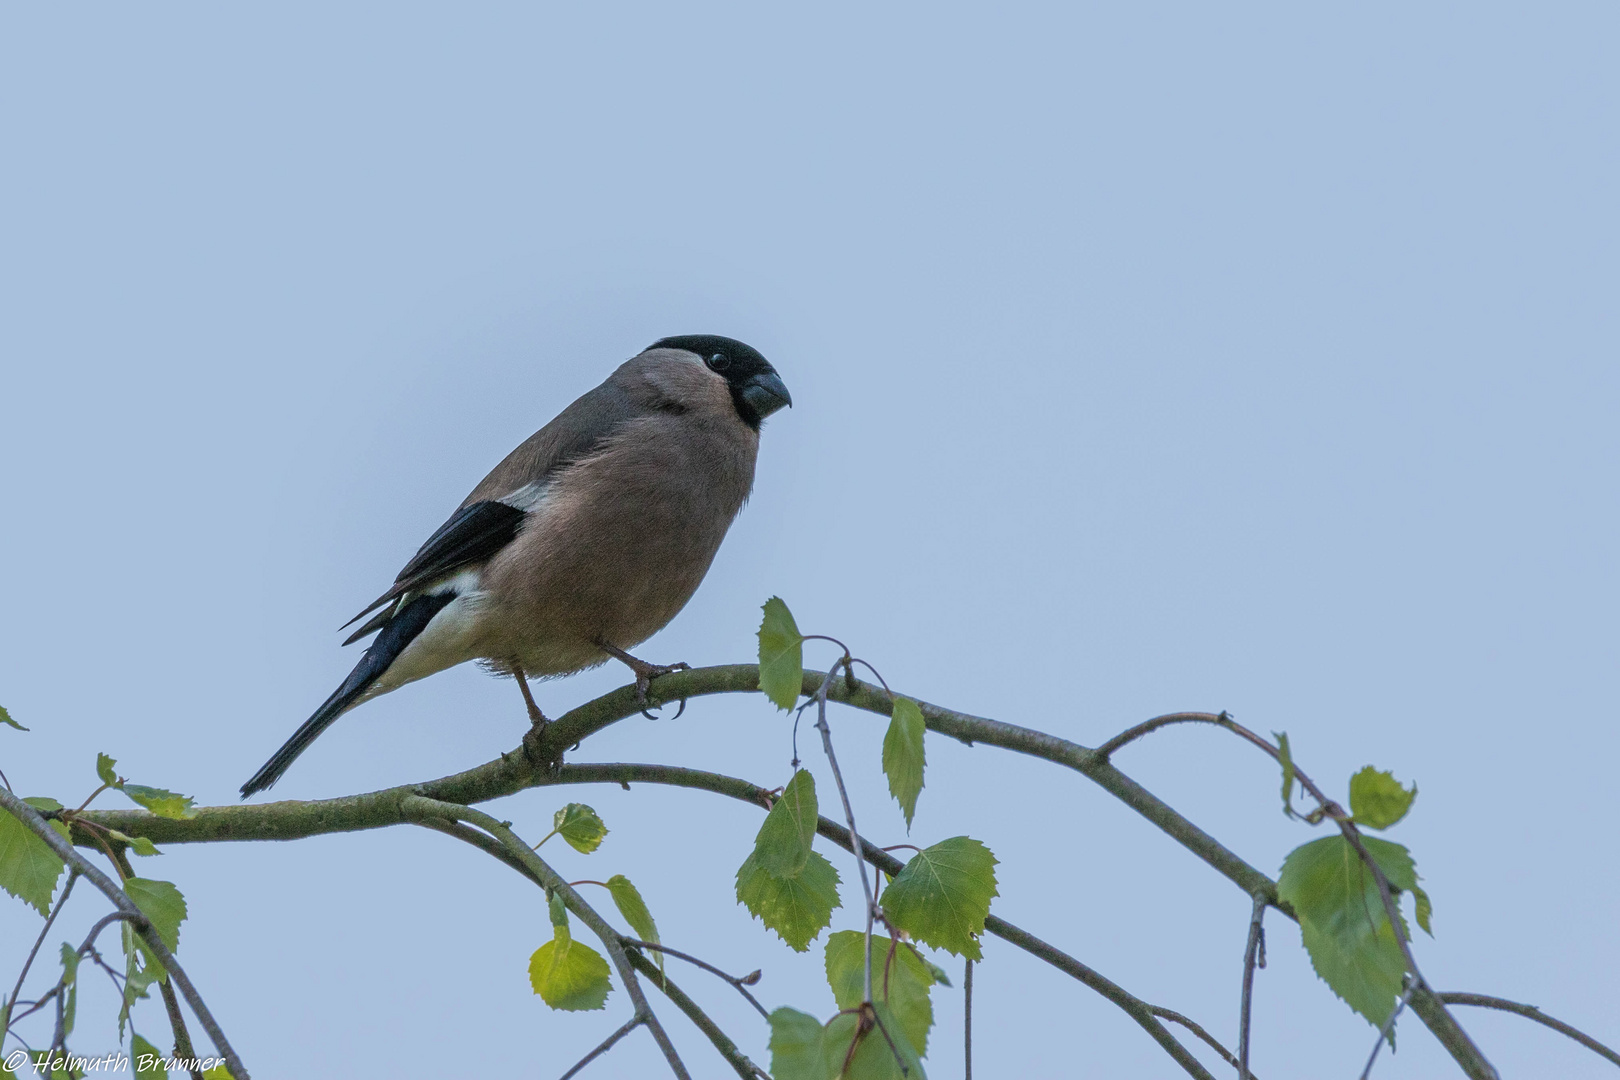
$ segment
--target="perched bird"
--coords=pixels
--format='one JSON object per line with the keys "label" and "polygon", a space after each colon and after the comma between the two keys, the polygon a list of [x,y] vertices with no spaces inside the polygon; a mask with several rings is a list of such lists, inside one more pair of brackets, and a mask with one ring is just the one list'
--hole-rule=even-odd
{"label": "perched bird", "polygon": [[241,789],[244,798],[271,786],[306,747],[340,715],[371,698],[471,659],[516,679],[535,729],[545,724],[525,679],[571,673],[617,658],[633,669],[643,700],[650,680],[675,668],[647,664],[627,652],[666,625],[692,597],[752,487],[762,420],[792,401],[778,373],[758,351],[739,341],[709,334],[663,338],[619,367],[606,381],[577,400],[498,464],[408,562],[388,590],[349,623],[373,615],[344,644],[378,634],[345,681]]}

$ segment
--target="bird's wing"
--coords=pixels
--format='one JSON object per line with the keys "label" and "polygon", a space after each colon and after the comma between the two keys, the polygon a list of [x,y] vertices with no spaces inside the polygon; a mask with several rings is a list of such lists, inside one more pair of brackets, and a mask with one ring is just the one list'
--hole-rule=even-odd
{"label": "bird's wing", "polygon": [[406,593],[429,585],[464,567],[487,560],[516,537],[529,510],[539,501],[548,482],[564,467],[594,452],[622,424],[647,410],[613,377],[577,400],[507,456],[470,494],[459,509],[427,540],[396,577],[395,584],[352,619],[345,628],[380,608],[386,609],[350,636],[343,644],[349,644],[384,626],[393,613],[390,603]]}

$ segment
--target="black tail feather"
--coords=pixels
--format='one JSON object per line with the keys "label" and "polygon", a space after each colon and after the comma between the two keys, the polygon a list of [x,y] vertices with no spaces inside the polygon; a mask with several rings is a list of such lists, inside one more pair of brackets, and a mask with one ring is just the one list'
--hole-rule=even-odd
{"label": "black tail feather", "polygon": [[244,799],[273,785],[301,753],[334,721],[357,702],[427,625],[436,614],[456,598],[456,593],[446,592],[437,595],[419,596],[403,606],[382,628],[381,632],[342,684],[260,769],[240,789]]}

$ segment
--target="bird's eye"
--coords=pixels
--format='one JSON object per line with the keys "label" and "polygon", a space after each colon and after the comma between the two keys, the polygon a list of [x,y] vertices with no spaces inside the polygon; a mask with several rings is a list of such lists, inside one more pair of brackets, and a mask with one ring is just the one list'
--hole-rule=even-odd
{"label": "bird's eye", "polygon": [[724,372],[730,365],[730,358],[724,354],[718,353],[713,355],[708,359],[707,364],[711,369],[717,372]]}

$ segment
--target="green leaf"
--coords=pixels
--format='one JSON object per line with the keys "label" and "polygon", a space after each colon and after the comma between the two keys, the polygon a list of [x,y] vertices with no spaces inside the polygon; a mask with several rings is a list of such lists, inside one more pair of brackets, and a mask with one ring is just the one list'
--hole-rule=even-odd
{"label": "green leaf", "polygon": [[133,801],[160,817],[172,819],[189,819],[196,817],[196,811],[193,807],[194,799],[163,789],[127,783],[120,789]]}
{"label": "green leaf", "polygon": [[0,707],[0,722],[21,731],[26,731],[30,730],[13,719],[5,708]]}
{"label": "green leaf", "polygon": [[78,952],[71,944],[63,942],[60,953],[63,970],[62,980],[64,997],[62,1018],[64,1035],[71,1034],[74,1026],[76,1013],[76,979],[80,958]]}
{"label": "green leaf", "polygon": [[1291,804],[1291,797],[1295,782],[1295,770],[1287,734],[1283,732],[1272,732],[1278,742],[1283,775],[1281,792],[1285,816],[1294,818],[1295,812]]}
{"label": "green leaf", "polygon": [[103,783],[110,787],[119,787],[119,782],[115,770],[116,760],[104,753],[98,753],[96,767],[97,776]]}
{"label": "green leaf", "polygon": [[541,946],[532,956],[528,967],[532,989],[553,1009],[564,1011],[589,1011],[603,1008],[611,987],[607,962],[589,946],[573,941],[566,925],[555,926],[555,939]]}
{"label": "green leaf", "polygon": [[1427,893],[1420,887],[1414,884],[1411,889],[1415,899],[1415,912],[1416,920],[1421,928],[1432,937],[1433,933],[1431,925],[1432,913],[1432,903]]}
{"label": "green leaf", "polygon": [[[897,1036],[899,1025],[892,1012],[881,1001],[874,1005],[877,1018],[895,1040],[893,1050],[882,1032],[875,1026],[863,1035],[858,1035],[859,1018],[853,1014],[838,1015],[824,1029],[823,1044],[823,1060],[829,1078],[842,1076],[848,1080],[925,1080],[925,1074],[917,1055],[906,1039]],[[858,1036],[859,1043],[851,1057],[848,1049]],[[840,1074],[838,1070],[847,1059],[849,1063],[847,1071]],[[902,1061],[896,1061],[895,1051],[900,1053]]]}
{"label": "green leaf", "polygon": [[[1298,847],[1286,858],[1278,884],[1279,898],[1293,907],[1300,920],[1303,940],[1318,974],[1334,992],[1377,1027],[1386,1022],[1401,992],[1405,968],[1402,953],[1384,907],[1374,876],[1343,836],[1329,836]],[[1404,845],[1365,836],[1361,841],[1396,891],[1412,891],[1417,898],[1419,921],[1426,929],[1432,910],[1426,895],[1419,896],[1414,862]]]}
{"label": "green leaf", "polygon": [[832,911],[841,904],[838,894],[839,875],[831,863],[819,853],[813,852],[798,875],[784,880],[758,867],[754,854],[749,856],[736,874],[737,900],[796,951],[806,951],[811,941],[830,923]]}
{"label": "green leaf", "polygon": [[1377,770],[1370,764],[1355,774],[1350,780],[1350,801],[1354,823],[1375,829],[1386,829],[1395,824],[1406,815],[1418,791],[1415,782],[1409,791],[1403,788],[1390,772]]}
{"label": "green leaf", "polygon": [[895,697],[891,720],[883,742],[882,763],[891,794],[896,798],[903,812],[909,832],[918,796],[924,785],[925,752],[924,747],[925,721],[917,703],[909,698]]}
{"label": "green leaf", "polygon": [[595,811],[586,804],[570,803],[554,813],[554,831],[576,850],[582,853],[589,854],[595,851],[609,831]]}
{"label": "green leaf", "polygon": [[973,960],[982,958],[977,938],[983,930],[991,899],[999,893],[993,868],[998,861],[985,845],[964,835],[942,841],[923,850],[911,859],[883,894],[883,908],[895,925],[909,932],[913,938]]}
{"label": "green leaf", "polygon": [[769,1015],[770,1030],[771,1072],[774,1080],[828,1080],[823,1058],[823,1026],[815,1017],[788,1007],[779,1007]]}
{"label": "green leaf", "polygon": [[220,1064],[206,1070],[202,1074],[204,1080],[235,1080],[235,1079],[225,1064]]}
{"label": "green leaf", "polygon": [[[874,934],[872,938],[872,981],[874,1000],[886,1004],[894,1016],[900,1032],[919,1056],[926,1055],[928,1033],[934,1021],[929,991],[936,980],[930,967],[914,949],[903,943],[896,944],[888,937]],[[859,931],[841,931],[829,935],[825,953],[826,976],[840,1010],[861,1005],[864,990],[865,958],[864,934]]]}
{"label": "green leaf", "polygon": [[177,951],[179,929],[187,914],[187,906],[179,889],[170,882],[133,877],[124,882],[125,891],[151,923],[161,939],[171,952]]}
{"label": "green leaf", "polygon": [[131,1063],[134,1068],[137,1080],[167,1080],[167,1070],[163,1064],[164,1056],[155,1046],[137,1033],[132,1032],[131,1045]]}
{"label": "green leaf", "polygon": [[811,854],[812,842],[819,819],[814,779],[807,770],[799,769],[793,776],[773,805],[756,836],[753,858],[759,868],[779,878],[791,878],[801,871]]}
{"label": "green leaf", "polygon": [[763,617],[759,632],[759,685],[762,692],[783,711],[792,710],[800,695],[803,683],[803,637],[785,603],[779,597],[772,597],[763,606]]}
{"label": "green leaf", "polygon": [[130,836],[115,829],[108,828],[107,831],[110,838],[128,844],[135,854],[143,856],[153,856],[162,854],[148,837],[140,836]]}
{"label": "green leaf", "polygon": [[[0,888],[34,907],[43,915],[48,914],[55,887],[65,865],[49,846],[19,819],[8,812],[0,811]],[[47,798],[30,798],[23,800],[38,810],[61,810],[61,804]],[[66,827],[59,822],[51,821],[59,835],[66,833]]]}
{"label": "green leaf", "polygon": [[[655,943],[660,942],[656,925],[640,893],[627,877],[621,874],[612,876],[605,882],[619,911],[640,940]],[[656,951],[654,958],[661,971],[664,966],[664,954]]]}
{"label": "green leaf", "polygon": [[[895,1045],[905,1063],[904,1072],[882,1032],[875,1026],[859,1036],[860,1018],[854,1014],[839,1015],[824,1027],[812,1016],[783,1006],[770,1014],[772,1066],[771,1073],[775,1080],[926,1080],[921,1064],[904,1038],[896,1038]],[[886,1005],[875,1005],[876,1016],[892,1035],[899,1029],[895,1018]],[[850,1055],[850,1046],[859,1037],[859,1044]]]}

